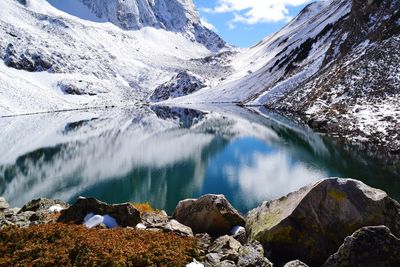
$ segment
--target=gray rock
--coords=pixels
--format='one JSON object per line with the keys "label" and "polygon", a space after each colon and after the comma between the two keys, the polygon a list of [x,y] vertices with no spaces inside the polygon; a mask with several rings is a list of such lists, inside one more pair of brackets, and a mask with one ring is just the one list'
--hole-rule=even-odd
{"label": "gray rock", "polygon": [[220,236],[225,234],[229,234],[231,229],[235,226],[244,226],[245,222],[244,218],[239,213],[226,199],[224,195],[205,195],[196,200],[197,199],[190,199],[179,202],[172,217],[181,223],[190,227],[194,233],[208,233],[213,236]]}
{"label": "gray rock", "polygon": [[221,255],[217,253],[208,253],[205,258],[205,263],[204,263],[206,267],[210,267],[219,266],[220,264],[221,259]]}
{"label": "gray rock", "polygon": [[30,201],[21,208],[20,213],[28,211],[34,211],[32,212],[43,211],[48,211],[49,208],[55,205],[59,205],[65,208],[68,208],[69,206],[70,205],[65,202],[60,200],[55,200],[44,198],[41,198]]}
{"label": "gray rock", "polygon": [[48,211],[51,206],[58,205],[65,208],[69,206],[68,204],[64,202],[59,200],[41,199],[37,199],[29,202],[24,207],[20,209],[16,208],[10,209],[6,209],[2,211],[2,215],[0,217],[0,227],[2,228],[7,226],[28,227],[32,225],[45,224],[57,221],[57,216],[53,216],[52,212]]}
{"label": "gray rock", "polygon": [[193,233],[191,228],[182,224],[177,221],[173,219],[173,220],[170,221],[163,226],[163,230],[166,232],[173,232],[181,236],[193,236]]}
{"label": "gray rock", "polygon": [[249,212],[246,227],[250,239],[260,241],[271,256],[271,261],[282,264],[291,260],[298,259],[310,265],[320,265],[339,248],[345,237],[350,235],[355,231],[365,226],[376,225],[387,225],[395,235],[400,234],[400,205],[384,192],[370,187],[358,181],[349,179],[327,179],[310,186],[305,187],[280,199],[266,202],[259,207]]}
{"label": "gray rock", "polygon": [[161,228],[166,224],[170,221],[169,220],[168,215],[164,212],[146,212],[142,214],[142,222],[146,227],[151,228]]}
{"label": "gray rock", "polygon": [[208,251],[208,249],[211,245],[212,241],[212,239],[210,235],[206,233],[202,233],[204,234],[196,234],[197,242],[199,246],[200,250],[200,254],[202,255],[206,255]]}
{"label": "gray rock", "polygon": [[295,261],[291,261],[285,264],[284,267],[308,267],[308,265],[298,260],[293,260]]}
{"label": "gray rock", "polygon": [[219,267],[236,267],[236,266],[235,262],[227,260],[220,262]]}
{"label": "gray rock", "polygon": [[77,202],[66,210],[61,211],[61,215],[59,219],[60,222],[67,222],[82,223],[85,217],[88,213],[92,213],[100,215],[105,215],[107,214],[115,218],[120,226],[125,227],[129,226],[134,227],[141,222],[141,216],[139,211],[132,205],[128,203],[112,205],[110,205],[93,198],[78,198]]}
{"label": "gray rock", "polygon": [[43,71],[47,71],[51,69],[53,64],[51,59],[46,57],[46,54],[41,51],[36,51],[32,53],[27,50],[20,53],[15,50],[14,45],[10,43],[7,46],[5,50],[4,61],[5,65],[9,67],[14,68],[20,70],[25,70],[30,72]]}
{"label": "gray rock", "polygon": [[231,236],[238,241],[243,245],[247,242],[247,236],[245,228],[241,228],[238,232]]}
{"label": "gray rock", "polygon": [[324,267],[334,267],[373,266],[400,266],[400,239],[392,234],[390,230],[385,226],[374,226],[363,228],[357,231],[351,236],[346,238],[343,244],[336,253],[329,257],[323,266]]}
{"label": "gray rock", "polygon": [[239,255],[239,248],[241,248],[241,244],[231,236],[226,235],[220,237],[213,242],[213,243],[209,248],[209,252],[212,253],[217,253],[220,257],[220,261],[229,260],[236,262],[237,262]]}
{"label": "gray rock", "polygon": [[5,217],[3,218],[9,218],[15,215],[17,215],[20,210],[19,208],[13,208],[9,209],[6,209],[1,212],[0,213],[1,214]]}
{"label": "gray rock", "polygon": [[1,229],[8,226],[24,227],[29,227],[32,223],[30,219],[35,213],[36,212],[29,211],[21,213],[17,213],[16,210],[12,211],[13,210],[7,210],[3,217],[0,217],[0,227]]}
{"label": "gray rock", "polygon": [[6,201],[5,198],[1,197],[0,198],[0,211],[6,209],[10,208],[9,207],[9,205]]}
{"label": "gray rock", "polygon": [[238,261],[237,266],[244,267],[252,266],[263,267],[271,267],[273,266],[271,262],[266,258],[264,256],[264,250],[262,246],[259,242],[255,241],[252,242],[247,244],[239,249],[239,257]]}
{"label": "gray rock", "polygon": [[147,228],[148,229],[159,229],[164,231],[165,232],[173,232],[181,236],[193,236],[193,232],[191,228],[182,224],[175,220],[174,219],[170,220],[166,212],[164,211],[160,211],[162,212],[147,212],[142,214],[142,222]]}

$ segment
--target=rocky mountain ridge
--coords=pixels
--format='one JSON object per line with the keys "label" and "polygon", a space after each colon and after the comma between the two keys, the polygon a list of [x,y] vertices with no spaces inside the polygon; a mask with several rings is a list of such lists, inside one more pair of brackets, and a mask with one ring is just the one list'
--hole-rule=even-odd
{"label": "rocky mountain ridge", "polygon": [[151,27],[163,29],[170,31],[183,33],[193,40],[204,45],[209,49],[216,52],[225,47],[225,42],[216,34],[209,29],[202,25],[199,15],[192,0],[156,0],[152,1],[144,0],[81,0],[83,4],[89,7],[99,18],[103,18],[120,27],[125,30],[138,30],[144,27]]}
{"label": "rocky mountain ridge", "polygon": [[332,26],[332,35],[333,40],[324,58],[323,67],[316,73],[299,84],[298,87],[284,93],[280,96],[266,102],[268,106],[300,115],[312,127],[321,131],[382,145],[395,152],[400,150],[400,138],[397,133],[400,129],[398,118],[400,102],[399,92],[400,84],[399,54],[400,26],[400,5],[398,1],[372,1],[368,2],[353,0],[351,12],[345,17]]}
{"label": "rocky mountain ridge", "polygon": [[301,119],[314,129],[360,142],[374,143],[396,153],[400,150],[400,139],[398,134],[400,125],[398,120],[400,101],[399,91],[400,85],[399,55],[400,13],[399,1],[389,0],[373,0],[369,1],[351,0],[327,0],[314,2],[307,6],[286,26],[275,34],[263,40],[257,45],[234,56],[232,60],[234,71],[219,84],[199,91],[174,101],[181,103],[212,102],[238,102],[250,106],[264,105],[272,109],[279,110]]}

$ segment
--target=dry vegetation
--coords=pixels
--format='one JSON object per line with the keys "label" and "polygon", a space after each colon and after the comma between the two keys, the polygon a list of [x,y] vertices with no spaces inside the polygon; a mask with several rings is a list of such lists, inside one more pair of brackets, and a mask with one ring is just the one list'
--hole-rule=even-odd
{"label": "dry vegetation", "polygon": [[0,230],[0,266],[183,266],[197,256],[198,250],[195,239],[179,237],[171,233],[163,233],[122,228],[113,230],[99,229],[87,229],[80,225],[69,225],[56,223],[25,228],[12,228]]}
{"label": "dry vegetation", "polygon": [[129,203],[132,205],[137,209],[138,209],[141,214],[144,213],[156,212],[159,210],[154,209],[151,205],[150,203]]}

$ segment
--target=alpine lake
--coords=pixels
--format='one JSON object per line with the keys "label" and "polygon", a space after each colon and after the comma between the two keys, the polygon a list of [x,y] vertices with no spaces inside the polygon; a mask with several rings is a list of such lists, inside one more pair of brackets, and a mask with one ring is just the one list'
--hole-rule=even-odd
{"label": "alpine lake", "polygon": [[257,206],[263,201],[278,198],[320,179],[330,177],[354,178],[387,192],[392,197],[400,201],[400,169],[399,156],[379,151],[374,152],[359,145],[351,145],[336,138],[330,138],[316,133],[307,127],[289,118],[261,107],[248,109],[235,106],[215,105],[193,109],[173,107],[145,106],[129,108],[97,109],[0,118],[0,194],[13,206],[20,207],[30,200],[41,197],[59,199],[73,203],[78,196],[93,197],[108,203],[137,202],[148,202],[158,209],[165,209],[170,215],[179,201],[188,198],[195,198],[205,194],[224,194],[237,209],[244,213]]}

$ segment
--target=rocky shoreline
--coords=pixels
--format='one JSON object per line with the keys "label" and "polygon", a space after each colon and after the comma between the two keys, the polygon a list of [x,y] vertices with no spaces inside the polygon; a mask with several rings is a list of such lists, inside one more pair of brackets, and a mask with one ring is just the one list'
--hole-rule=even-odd
{"label": "rocky shoreline", "polygon": [[1,231],[16,227],[25,228],[35,225],[56,223],[83,224],[90,228],[122,227],[155,232],[172,232],[179,236],[196,238],[199,249],[199,257],[187,266],[328,266],[400,266],[400,205],[381,190],[372,188],[356,180],[348,179],[330,178],[304,187],[279,199],[264,202],[244,216],[231,205],[223,195],[206,195],[196,199],[189,199],[179,202],[173,214],[169,216],[165,211],[154,211],[142,212],[133,204],[129,203],[110,205],[92,198],[79,198],[72,206],[60,200],[39,199],[33,200],[20,209],[10,207],[4,198],[0,198],[0,227]]}

